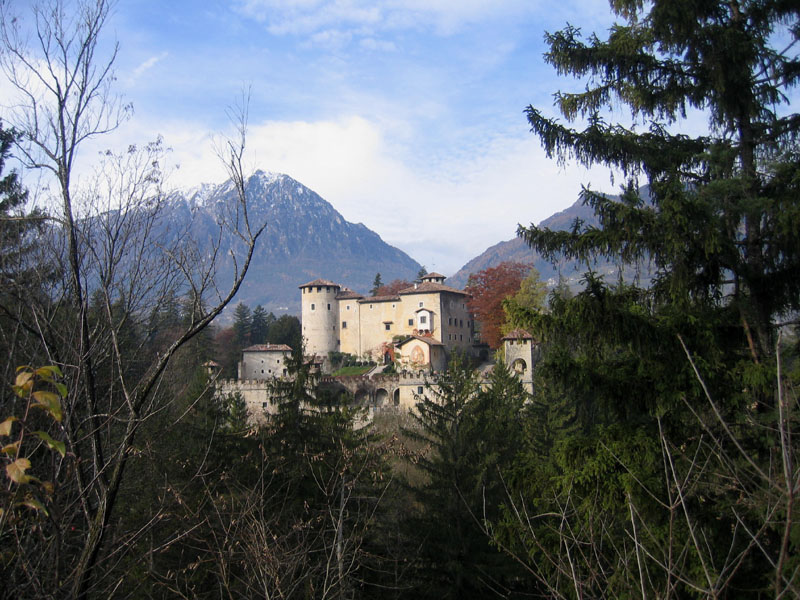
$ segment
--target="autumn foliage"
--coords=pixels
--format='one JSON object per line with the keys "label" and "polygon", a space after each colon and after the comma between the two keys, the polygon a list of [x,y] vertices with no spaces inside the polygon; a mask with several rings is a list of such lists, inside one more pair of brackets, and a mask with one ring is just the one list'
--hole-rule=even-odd
{"label": "autumn foliage", "polygon": [[396,279],[382,286],[377,289],[375,295],[378,296],[384,296],[395,295],[402,290],[411,287],[413,284],[403,279]]}
{"label": "autumn foliage", "polygon": [[481,327],[481,339],[494,349],[499,348],[502,336],[501,329],[506,319],[502,304],[503,300],[517,293],[523,280],[531,270],[531,265],[513,261],[505,261],[494,267],[490,267],[470,275],[465,291],[471,296],[468,305]]}

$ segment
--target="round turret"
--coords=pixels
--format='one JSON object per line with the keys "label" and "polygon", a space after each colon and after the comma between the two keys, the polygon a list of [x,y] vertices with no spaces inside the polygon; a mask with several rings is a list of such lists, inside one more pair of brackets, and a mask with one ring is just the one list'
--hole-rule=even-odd
{"label": "round turret", "polygon": [[329,352],[339,350],[339,306],[336,297],[342,287],[328,280],[318,279],[300,286],[301,292],[302,318],[302,333],[305,345],[305,355],[311,355],[315,354],[327,360]]}

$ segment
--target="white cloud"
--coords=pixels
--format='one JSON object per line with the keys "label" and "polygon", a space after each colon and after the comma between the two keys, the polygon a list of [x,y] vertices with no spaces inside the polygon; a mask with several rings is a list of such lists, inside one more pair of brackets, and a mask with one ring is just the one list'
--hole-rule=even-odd
{"label": "white cloud", "polygon": [[166,58],[170,54],[166,51],[156,55],[152,56],[133,69],[132,74],[132,80],[136,80],[143,74],[149,70],[159,62]]}
{"label": "white cloud", "polygon": [[466,25],[506,16],[532,12],[538,3],[522,0],[507,0],[500,2],[492,0],[286,0],[239,0],[238,10],[248,17],[266,24],[270,32],[276,34],[310,35],[322,29],[351,27],[360,28],[367,27],[374,31],[399,30],[432,30],[441,35],[450,35]]}

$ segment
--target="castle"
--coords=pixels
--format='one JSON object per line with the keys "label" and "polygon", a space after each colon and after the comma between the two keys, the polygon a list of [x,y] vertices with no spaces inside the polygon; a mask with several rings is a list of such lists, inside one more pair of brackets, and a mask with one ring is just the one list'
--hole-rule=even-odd
{"label": "castle", "polygon": [[[368,407],[372,416],[375,412],[397,410],[405,412],[414,407],[426,385],[435,384],[437,373],[445,370],[452,353],[457,351],[477,357],[486,352],[486,346],[476,340],[473,317],[467,307],[468,293],[444,285],[444,276],[432,272],[417,283],[393,295],[365,297],[331,281],[317,279],[300,286],[302,301],[302,329],[307,357],[314,357],[324,373],[330,369],[329,353],[341,352],[382,363],[394,362],[397,373],[383,374],[379,366],[366,375],[334,377],[323,375],[319,383],[350,395],[357,404]],[[221,393],[241,393],[253,418],[275,409],[270,403],[270,382],[287,375],[285,364],[292,349],[284,345],[262,344],[244,349],[237,380],[221,381],[218,386]],[[533,372],[538,352],[533,336],[522,330],[514,330],[503,338],[505,362],[519,377],[529,393],[533,388]]]}
{"label": "castle", "polygon": [[387,363],[393,360],[405,369],[439,371],[444,370],[453,351],[476,355],[480,347],[475,338],[474,319],[467,307],[468,294],[444,284],[445,277],[437,273],[431,273],[424,276],[421,281],[393,295],[366,297],[330,281],[319,279],[301,285],[302,331],[307,353],[326,359],[331,352],[347,353],[358,357]]}

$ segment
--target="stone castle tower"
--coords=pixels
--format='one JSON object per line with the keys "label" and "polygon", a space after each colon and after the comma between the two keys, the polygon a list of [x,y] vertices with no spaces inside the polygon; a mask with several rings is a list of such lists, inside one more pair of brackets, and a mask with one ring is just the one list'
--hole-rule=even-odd
{"label": "stone castle tower", "polygon": [[538,345],[534,340],[532,335],[521,329],[515,329],[502,338],[504,345],[505,360],[506,364],[512,372],[517,374],[527,391],[532,394],[533,388],[533,374],[536,362],[538,361]]}
{"label": "stone castle tower", "polygon": [[339,351],[339,305],[337,296],[341,288],[338,284],[322,279],[317,279],[301,286],[302,328],[302,333],[305,345],[305,354],[310,355],[317,355],[326,359],[330,351]]}

